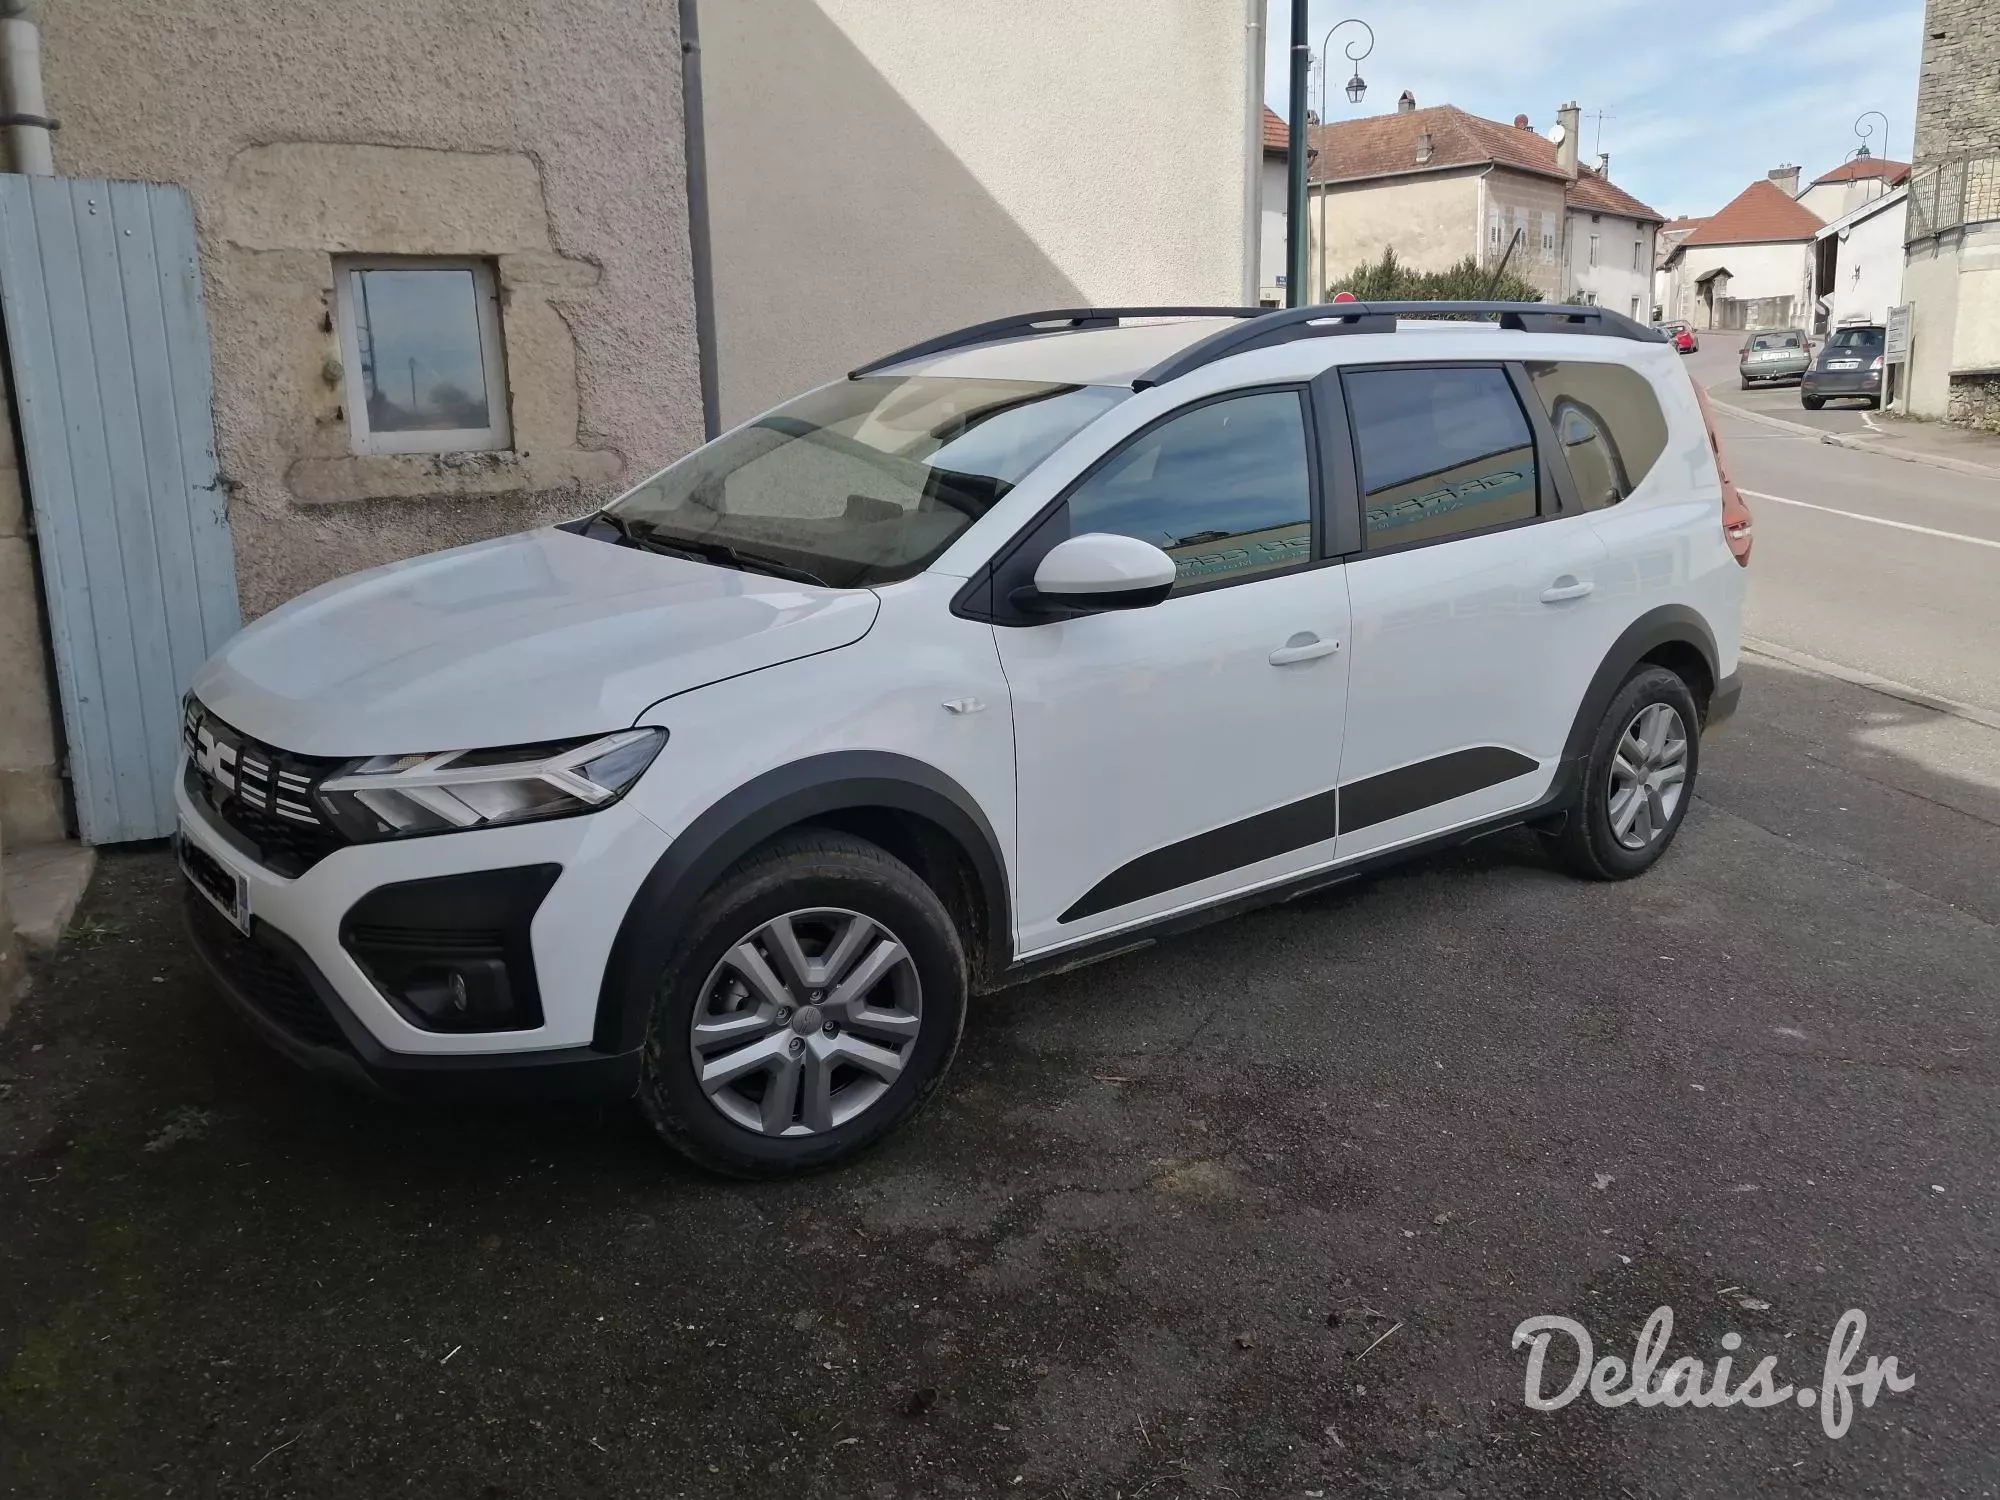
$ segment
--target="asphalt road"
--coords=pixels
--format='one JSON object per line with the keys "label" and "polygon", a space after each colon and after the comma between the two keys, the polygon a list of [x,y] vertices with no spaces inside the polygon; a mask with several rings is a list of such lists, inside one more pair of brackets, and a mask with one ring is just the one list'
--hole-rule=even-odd
{"label": "asphalt road", "polygon": [[[744,1187],[691,1174],[623,1110],[418,1111],[349,1096],[287,1074],[210,1001],[174,934],[174,872],[160,852],[106,858],[78,936],[0,1039],[0,1496],[934,1496],[1990,1496],[2000,1492],[2000,1115],[1993,1103],[2000,1044],[2000,732],[1957,715],[1752,656],[1739,717],[1704,744],[1696,800],[1675,850],[1640,882],[1589,886],[1555,873],[1524,834],[994,997],[974,1013],[955,1075],[917,1126],[856,1167],[800,1183]],[[1937,583],[1955,549],[2000,566],[2000,552],[1758,501],[1752,622],[1857,667],[1988,694],[1995,636],[1976,573]],[[1778,1380],[1817,1388],[1831,1330],[1848,1308],[1867,1314],[1864,1348],[1917,1382],[1858,1411],[1837,1441],[1807,1409],[1527,1408],[1518,1323],[1563,1314],[1624,1360],[1649,1312],[1675,1313],[1669,1357],[1775,1359]],[[1880,493],[1846,452],[1729,434],[1750,487],[2000,537],[1972,495]],[[1558,1339],[1548,1388],[1574,1361]]]}
{"label": "asphalt road", "polygon": [[1739,354],[1745,334],[1710,330],[1700,349],[1684,358],[1691,374],[1716,396],[1732,404],[1827,431],[1863,434],[1867,431],[1866,403],[1854,398],[1839,399],[1815,412],[1803,409],[1797,380],[1757,384],[1745,390],[1740,383]]}

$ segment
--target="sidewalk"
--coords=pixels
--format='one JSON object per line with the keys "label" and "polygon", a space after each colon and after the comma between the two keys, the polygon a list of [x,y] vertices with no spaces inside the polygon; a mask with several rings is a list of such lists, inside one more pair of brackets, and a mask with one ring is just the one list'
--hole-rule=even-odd
{"label": "sidewalk", "polygon": [[1711,395],[1716,407],[1738,417],[1835,445],[2000,481],[2000,434],[1953,427],[1941,423],[1911,420],[1880,412],[1862,413],[1864,425],[1859,431],[1835,431],[1751,409],[1719,395]]}

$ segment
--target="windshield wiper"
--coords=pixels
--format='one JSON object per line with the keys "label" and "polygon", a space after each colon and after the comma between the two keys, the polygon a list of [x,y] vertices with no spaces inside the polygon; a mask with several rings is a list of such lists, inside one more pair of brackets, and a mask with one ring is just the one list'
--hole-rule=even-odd
{"label": "windshield wiper", "polygon": [[634,524],[607,511],[600,515],[629,543],[653,552],[730,567],[740,571],[755,572],[825,587],[832,586],[815,573],[777,558],[721,542],[660,535],[644,522]]}

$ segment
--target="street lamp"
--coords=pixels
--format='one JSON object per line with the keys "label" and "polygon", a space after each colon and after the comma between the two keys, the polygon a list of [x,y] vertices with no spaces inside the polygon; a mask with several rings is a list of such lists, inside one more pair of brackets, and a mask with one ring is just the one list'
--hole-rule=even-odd
{"label": "street lamp", "polygon": [[1886,153],[1889,122],[1885,114],[1879,110],[1867,110],[1857,117],[1854,123],[1854,131],[1861,139],[1861,143],[1850,155],[1849,160],[1864,159],[1871,157],[1870,140],[1873,133],[1873,127],[1863,128],[1862,122],[1872,115],[1881,120],[1884,148]]}
{"label": "street lamp", "polygon": [[[1358,25],[1366,34],[1365,43],[1357,38],[1346,45],[1343,51],[1355,70],[1344,88],[1349,102],[1359,104],[1365,95],[1367,84],[1358,71],[1358,63],[1371,54],[1374,43],[1372,27],[1358,18],[1346,18],[1329,28],[1322,39],[1321,58],[1321,98],[1320,121],[1323,126],[1327,120],[1327,87],[1330,73],[1327,58],[1333,33],[1349,24]],[[1319,197],[1318,275],[1309,302],[1318,303],[1326,296],[1327,268],[1326,182],[1322,180]]]}

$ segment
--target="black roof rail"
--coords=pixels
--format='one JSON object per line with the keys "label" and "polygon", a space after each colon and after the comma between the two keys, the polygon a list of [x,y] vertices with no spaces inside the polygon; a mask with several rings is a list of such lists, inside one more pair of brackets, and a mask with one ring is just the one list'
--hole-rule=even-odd
{"label": "black roof rail", "polygon": [[1118,326],[1123,319],[1187,317],[1223,317],[1253,320],[1271,311],[1263,308],[1174,306],[1054,310],[1017,315],[970,326],[918,343],[850,370],[848,378],[857,379],[893,364],[970,345],[1041,333]]}
{"label": "black roof rail", "polygon": [[1613,310],[1594,306],[1482,301],[1356,301],[1271,311],[1239,326],[1222,329],[1173,355],[1132,381],[1135,391],[1159,385],[1227,356],[1306,338],[1346,334],[1395,332],[1399,317],[1495,318],[1504,330],[1612,336],[1643,342],[1665,342],[1665,335]]}

